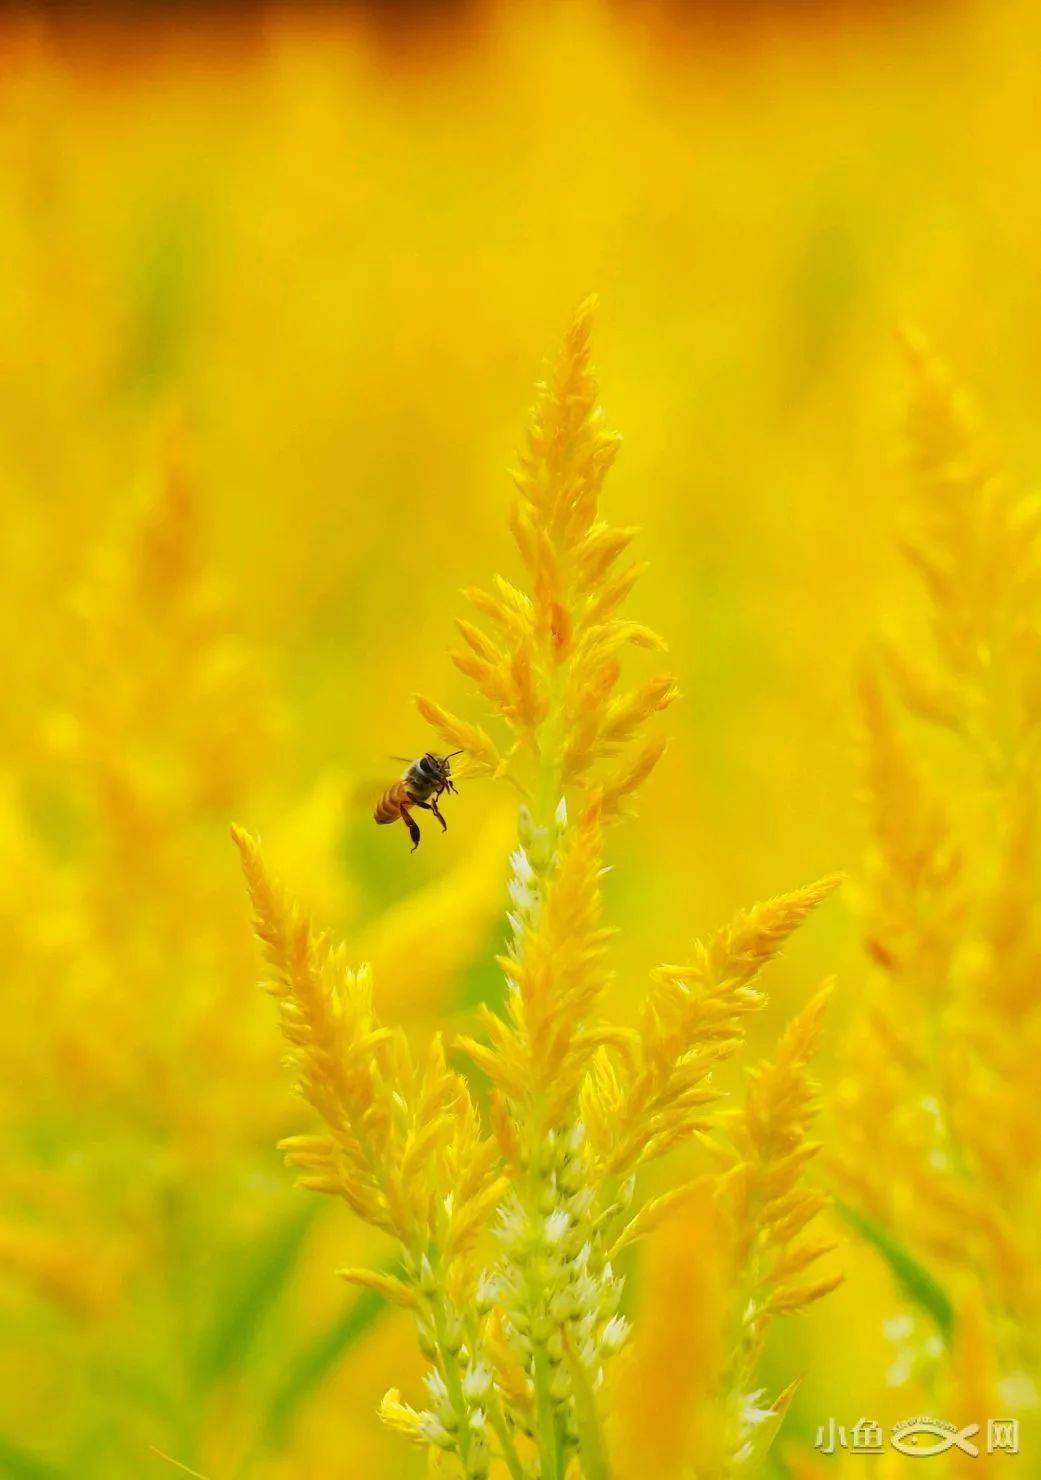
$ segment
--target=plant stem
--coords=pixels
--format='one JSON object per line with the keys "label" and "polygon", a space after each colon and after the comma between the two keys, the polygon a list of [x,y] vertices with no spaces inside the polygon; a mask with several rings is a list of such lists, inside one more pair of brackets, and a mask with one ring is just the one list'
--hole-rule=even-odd
{"label": "plant stem", "polygon": [[513,1480],[524,1480],[524,1470],[511,1433],[505,1419],[498,1397],[492,1396],[487,1406],[490,1420],[500,1443],[503,1459]]}
{"label": "plant stem", "polygon": [[555,1407],[550,1390],[551,1372],[545,1345],[535,1344],[533,1353],[534,1365],[534,1381],[541,1480],[560,1480],[559,1454]]}
{"label": "plant stem", "polygon": [[443,1299],[436,1295],[431,1301],[444,1380],[453,1409],[458,1421],[458,1447],[465,1474],[469,1477],[471,1473],[471,1439],[468,1408],[463,1389],[456,1355],[448,1350],[446,1322]]}

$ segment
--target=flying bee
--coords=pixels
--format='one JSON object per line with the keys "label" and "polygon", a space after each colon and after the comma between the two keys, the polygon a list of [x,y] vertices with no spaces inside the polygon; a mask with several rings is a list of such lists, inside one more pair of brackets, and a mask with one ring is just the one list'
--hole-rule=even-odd
{"label": "flying bee", "polygon": [[451,775],[450,760],[463,752],[458,750],[443,757],[428,752],[410,763],[400,779],[384,792],[375,808],[374,817],[377,824],[387,824],[400,819],[405,823],[412,841],[412,852],[418,847],[421,839],[420,828],[410,812],[413,807],[431,811],[440,823],[443,831],[447,831],[447,824],[437,803],[444,792],[456,793]]}

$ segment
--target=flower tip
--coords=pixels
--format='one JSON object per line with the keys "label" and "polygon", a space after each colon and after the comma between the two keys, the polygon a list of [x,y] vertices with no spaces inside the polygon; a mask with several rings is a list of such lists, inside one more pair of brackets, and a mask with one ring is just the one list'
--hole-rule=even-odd
{"label": "flower tip", "polygon": [[229,828],[229,837],[236,847],[244,863],[252,856],[258,852],[259,840],[238,823],[232,823]]}
{"label": "flower tip", "polygon": [[826,1004],[833,994],[836,988],[837,982],[837,978],[833,975],[829,975],[820,984],[812,1000],[816,1003]]}
{"label": "flower tip", "polygon": [[424,694],[414,691],[411,696],[412,702],[422,718],[436,728],[441,724],[445,714],[438,705]]}
{"label": "flower tip", "polygon": [[817,888],[820,892],[822,898],[828,896],[848,882],[849,876],[845,871],[837,870],[824,876],[818,881]]}
{"label": "flower tip", "polygon": [[803,1375],[799,1375],[779,1393],[770,1406],[770,1411],[775,1415],[782,1415],[786,1412],[803,1381]]}

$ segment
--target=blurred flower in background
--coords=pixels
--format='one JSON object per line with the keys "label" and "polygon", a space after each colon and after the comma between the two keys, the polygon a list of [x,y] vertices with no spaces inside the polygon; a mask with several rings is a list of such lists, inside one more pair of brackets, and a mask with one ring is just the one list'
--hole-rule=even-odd
{"label": "blurred flower in background", "polygon": [[[1013,470],[1041,467],[1035,404],[1041,312],[1037,11],[1024,0],[925,4],[483,4],[377,7],[5,7],[0,22],[0,485],[2,492],[0,846],[6,1024],[0,1094],[8,1169],[0,1225],[0,1471],[108,1478],[174,1473],[165,1455],[214,1479],[423,1473],[372,1417],[383,1391],[419,1376],[407,1324],[369,1294],[329,1292],[333,1264],[379,1262],[384,1250],[332,1208],[305,1208],[278,1164],[273,1141],[310,1124],[288,1095],[226,831],[233,814],[261,832],[272,860],[360,959],[374,959],[383,1012],[423,1041],[433,1021],[460,1026],[495,993],[511,821],[495,789],[475,780],[415,857],[370,819],[374,798],[423,740],[410,695],[427,690],[465,711],[464,682],[443,657],[461,587],[484,569],[512,570],[504,521],[520,411],[574,307],[593,288],[602,295],[597,356],[611,422],[627,433],[605,502],[609,519],[641,523],[640,552],[653,563],[640,614],[667,633],[684,700],[606,893],[620,925],[611,1011],[636,1017],[649,963],[785,882],[857,867],[866,846],[854,674],[875,632],[892,629],[912,652],[926,623],[895,551],[908,495],[900,435],[909,380],[892,328],[917,321],[991,408]],[[812,1440],[830,1414],[895,1423],[922,1410],[936,1334],[878,1246],[846,1220],[843,1288],[766,1346],[769,1391],[806,1369],[775,1457],[794,1474],[829,1473]],[[853,1029],[866,976],[852,916],[833,906],[776,966],[756,1045],[765,1055],[813,979],[837,966],[831,1041]],[[700,1309],[696,1271],[667,1240],[647,1244],[629,1282],[648,1308]],[[944,1292],[933,1230],[892,1228]],[[1024,1304],[1001,1310],[1003,1349],[1037,1350]],[[824,1101],[848,1094],[849,1070],[824,1054]],[[665,1371],[684,1333],[666,1329],[646,1360]],[[624,1419],[634,1450],[659,1409],[638,1405]],[[983,1329],[986,1306],[965,1295],[961,1330]],[[1016,936],[1016,983],[1031,979],[1026,928]],[[969,929],[952,903],[929,939]],[[965,865],[983,900],[981,853]],[[981,980],[972,937],[957,948]]]}

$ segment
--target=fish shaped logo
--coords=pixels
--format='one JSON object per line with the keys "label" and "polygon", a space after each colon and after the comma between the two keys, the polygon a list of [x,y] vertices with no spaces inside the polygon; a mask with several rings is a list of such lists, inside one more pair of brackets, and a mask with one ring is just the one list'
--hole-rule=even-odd
{"label": "fish shaped logo", "polygon": [[[979,1457],[979,1447],[970,1441],[979,1433],[979,1423],[968,1424],[959,1430],[954,1425],[927,1418],[919,1418],[910,1420],[894,1429],[891,1440],[893,1448],[909,1457],[934,1457],[955,1448],[971,1457]],[[918,1442],[924,1438],[926,1442]]]}

